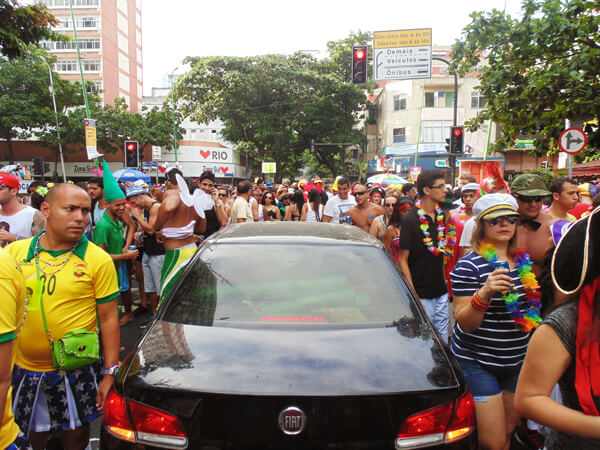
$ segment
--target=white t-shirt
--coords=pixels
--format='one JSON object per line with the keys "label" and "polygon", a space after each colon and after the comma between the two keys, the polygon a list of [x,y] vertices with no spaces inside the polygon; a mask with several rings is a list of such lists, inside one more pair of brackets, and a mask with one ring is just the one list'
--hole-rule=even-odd
{"label": "white t-shirt", "polygon": [[344,200],[337,195],[327,201],[324,210],[323,215],[331,217],[331,223],[340,223],[340,216],[345,215],[347,211],[356,205],[356,200],[352,195],[348,195],[348,198]]}
{"label": "white t-shirt", "polygon": [[[32,231],[33,217],[39,211],[30,206],[27,206],[12,216],[0,215],[0,229],[4,229],[8,232],[16,235],[18,239],[29,238],[33,236]],[[6,243],[2,241],[2,246],[6,245]]]}
{"label": "white t-shirt", "polygon": [[476,224],[474,217],[470,217],[465,223],[459,244],[460,247],[471,247],[471,243]]}

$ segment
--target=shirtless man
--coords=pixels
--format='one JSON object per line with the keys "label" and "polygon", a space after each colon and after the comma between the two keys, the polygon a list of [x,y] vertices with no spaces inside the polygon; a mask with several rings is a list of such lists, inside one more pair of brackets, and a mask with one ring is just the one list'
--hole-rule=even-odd
{"label": "shirtless man", "polygon": [[547,213],[542,211],[543,200],[551,194],[541,177],[533,174],[523,174],[512,180],[511,191],[518,203],[518,211],[521,216],[521,221],[517,233],[517,246],[526,250],[533,263],[533,271],[539,278],[544,258],[551,245],[551,226],[555,219]]}
{"label": "shirtless man", "polygon": [[161,275],[161,301],[166,296],[184,267],[194,255],[196,248],[196,239],[194,235],[194,231],[202,234],[205,230],[206,222],[204,218],[200,218],[193,207],[186,206],[181,199],[176,174],[183,176],[180,170],[175,167],[166,172],[166,190],[159,208],[154,226],[157,237],[161,239],[166,252]]}
{"label": "shirtless man", "polygon": [[369,201],[368,191],[367,187],[361,184],[354,185],[354,195],[357,204],[346,213],[352,218],[352,224],[358,226],[367,232],[370,230],[373,220],[378,216],[384,213],[384,209],[379,205],[374,204]]}

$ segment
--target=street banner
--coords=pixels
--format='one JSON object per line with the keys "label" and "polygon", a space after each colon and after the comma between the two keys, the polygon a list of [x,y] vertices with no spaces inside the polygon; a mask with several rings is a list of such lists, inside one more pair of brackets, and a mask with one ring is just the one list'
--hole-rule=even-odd
{"label": "street banner", "polygon": [[267,174],[276,173],[276,162],[262,162],[262,172],[263,174]]}
{"label": "street banner", "polygon": [[414,181],[416,181],[422,170],[422,167],[418,166],[410,166],[409,175],[410,173],[410,178]]}
{"label": "street banner", "polygon": [[96,132],[97,120],[86,118],[84,120],[85,128],[86,148],[88,160],[94,159],[103,155],[98,153],[97,146],[97,136]]}

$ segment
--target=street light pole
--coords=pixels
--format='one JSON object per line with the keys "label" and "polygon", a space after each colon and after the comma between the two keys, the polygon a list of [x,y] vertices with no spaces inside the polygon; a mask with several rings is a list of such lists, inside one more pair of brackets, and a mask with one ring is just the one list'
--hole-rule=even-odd
{"label": "street light pole", "polygon": [[61,139],[59,128],[59,122],[56,103],[54,86],[53,79],[52,71],[50,66],[46,59],[42,55],[38,55],[46,65],[49,71],[50,83],[50,89],[52,96],[54,113],[55,117],[56,125],[56,130],[58,139],[59,153],[63,178],[63,182],[67,183],[66,177]]}
{"label": "street light pole", "polygon": [[[455,70],[454,73],[454,95],[453,122],[453,126],[457,126],[457,113],[458,91],[458,76]],[[448,157],[448,161],[450,166],[451,174],[451,184],[454,189],[456,174],[456,157],[451,154]],[[435,60],[443,62],[449,66],[452,64],[446,59],[439,57],[432,57],[432,60]]]}
{"label": "street light pole", "polygon": [[177,148],[178,150],[177,135],[177,125],[175,119],[175,110],[176,106],[173,89],[174,85],[174,75],[175,71],[179,68],[179,63],[173,70],[170,75],[169,79],[171,84],[170,88],[170,93],[172,104],[172,111],[173,133],[173,145],[176,164],[178,161],[178,155]]}

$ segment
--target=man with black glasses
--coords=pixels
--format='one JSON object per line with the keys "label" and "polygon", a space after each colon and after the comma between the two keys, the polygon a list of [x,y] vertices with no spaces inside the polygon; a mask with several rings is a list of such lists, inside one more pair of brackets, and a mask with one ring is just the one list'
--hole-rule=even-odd
{"label": "man with black glasses", "polygon": [[538,277],[541,273],[541,268],[545,255],[551,244],[551,225],[555,220],[547,213],[542,211],[543,201],[552,194],[547,188],[543,180],[540,176],[533,174],[522,174],[513,180],[511,187],[511,191],[517,201],[519,207],[518,211],[521,217],[521,222],[518,228],[517,235],[518,239],[517,246],[525,249],[533,262],[533,271]]}
{"label": "man with black glasses", "polygon": [[416,208],[412,209],[403,219],[400,236],[398,265],[409,282],[413,287],[420,298],[428,315],[443,339],[447,342],[449,318],[448,307],[448,294],[444,273],[444,258],[450,256],[454,246],[452,242],[452,234],[445,214],[439,205],[445,200],[448,190],[444,174],[440,172],[426,171],[421,174],[417,181],[417,188],[420,198]]}
{"label": "man with black glasses", "polygon": [[206,229],[204,233],[205,238],[216,232],[221,228],[227,225],[228,218],[226,212],[224,202],[219,197],[218,190],[215,186],[215,174],[209,170],[202,172],[198,182],[198,187],[211,197],[210,204],[206,204],[209,208],[204,211],[206,218]]}

